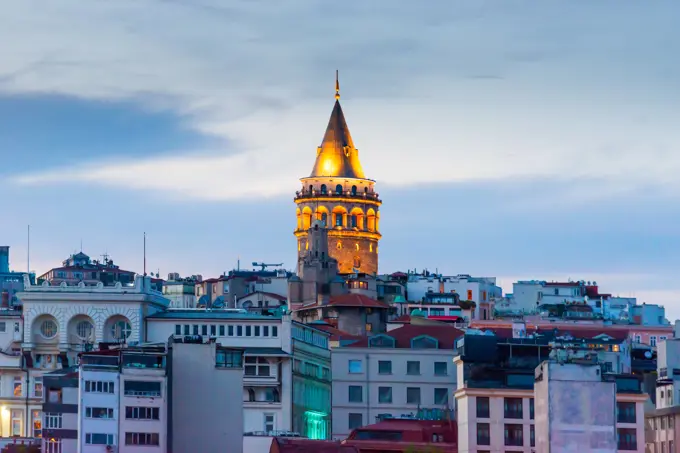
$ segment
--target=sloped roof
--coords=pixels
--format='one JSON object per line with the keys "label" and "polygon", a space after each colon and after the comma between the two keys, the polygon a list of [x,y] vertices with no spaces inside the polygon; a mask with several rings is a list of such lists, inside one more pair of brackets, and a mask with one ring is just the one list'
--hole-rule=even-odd
{"label": "sloped roof", "polygon": [[[350,293],[331,297],[325,306],[346,307],[352,307],[375,308],[387,309],[391,307],[389,304],[369,297],[362,294]],[[323,305],[316,302],[312,304],[302,306],[299,310],[303,310],[311,308],[317,308]]]}
{"label": "sloped roof", "polygon": [[[452,326],[446,325],[418,325],[408,324],[380,335],[388,336],[394,338],[396,348],[402,348],[411,349],[411,340],[417,337],[426,335],[437,340],[439,344],[439,349],[453,349],[454,345],[456,339],[464,335],[463,331]],[[369,337],[363,337],[360,339],[346,347],[368,347],[369,341]]]}
{"label": "sloped roof", "polygon": [[360,450],[353,446],[345,445],[338,442],[331,441],[315,440],[299,438],[288,438],[276,437],[272,439],[272,444],[270,449],[270,453],[360,453]]}

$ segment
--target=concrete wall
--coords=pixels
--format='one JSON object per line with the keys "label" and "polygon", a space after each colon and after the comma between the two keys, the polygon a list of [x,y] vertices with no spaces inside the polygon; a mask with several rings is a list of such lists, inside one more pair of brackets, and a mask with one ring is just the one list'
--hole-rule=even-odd
{"label": "concrete wall", "polygon": [[172,444],[168,450],[174,453],[225,453],[241,453],[243,449],[243,368],[216,368],[216,344],[194,344],[172,343],[171,348],[172,427]]}

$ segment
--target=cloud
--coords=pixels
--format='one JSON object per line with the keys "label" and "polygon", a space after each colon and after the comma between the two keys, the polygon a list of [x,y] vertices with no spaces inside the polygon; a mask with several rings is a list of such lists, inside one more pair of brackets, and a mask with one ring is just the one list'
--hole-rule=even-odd
{"label": "cloud", "polygon": [[165,196],[212,200],[290,193],[310,169],[330,111],[334,69],[340,68],[344,109],[368,176],[393,187],[430,183],[535,179],[601,182],[603,192],[634,191],[651,184],[677,191],[676,175],[680,168],[677,102],[679,64],[666,58],[680,42],[678,29],[670,18],[678,7],[671,2],[661,5],[577,4],[567,2],[539,5],[525,1],[469,3],[436,2],[425,10],[405,1],[379,5],[356,2],[335,5],[320,1],[234,3],[227,8],[217,2],[153,1],[81,2],[67,0],[47,6],[31,2],[13,2],[0,17],[0,41],[16,43],[0,63],[0,93],[61,94],[82,99],[135,102],[152,114],[169,109],[197,132],[226,140],[231,149],[187,149],[185,153],[131,161],[93,160],[80,166],[42,168],[12,178],[21,185],[85,184],[161,192]]}

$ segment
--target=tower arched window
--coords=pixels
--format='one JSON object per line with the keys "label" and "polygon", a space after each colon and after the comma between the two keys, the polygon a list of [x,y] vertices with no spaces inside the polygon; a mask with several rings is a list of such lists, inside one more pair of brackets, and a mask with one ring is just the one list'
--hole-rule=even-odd
{"label": "tower arched window", "polygon": [[341,213],[336,213],[335,216],[335,225],[338,226],[343,226],[343,214]]}
{"label": "tower arched window", "polygon": [[358,195],[357,194],[357,188],[356,186],[352,186],[351,190],[351,194],[354,196]]}
{"label": "tower arched window", "polygon": [[353,260],[353,267],[357,269],[359,269],[361,265],[361,261],[360,257],[356,256],[355,256]]}
{"label": "tower arched window", "polygon": [[351,226],[352,228],[356,228],[358,224],[357,219],[357,215],[351,215]]}
{"label": "tower arched window", "polygon": [[343,190],[343,188],[341,184],[338,184],[336,187],[336,194],[342,194]]}
{"label": "tower arched window", "polygon": [[360,249],[360,247],[358,243],[356,243],[355,246],[356,251],[359,251]]}
{"label": "tower arched window", "polygon": [[322,184],[320,188],[320,191],[322,195],[326,195],[327,193],[327,186],[324,184]]}
{"label": "tower arched window", "polygon": [[342,242],[340,241],[338,241],[336,247],[338,250],[342,249]]}
{"label": "tower arched window", "polygon": [[313,192],[313,185],[310,185],[309,187],[309,191],[310,193]]}
{"label": "tower arched window", "polygon": [[325,212],[324,211],[321,215],[321,221],[322,221],[324,226],[328,225],[327,224],[328,218],[328,214]]}

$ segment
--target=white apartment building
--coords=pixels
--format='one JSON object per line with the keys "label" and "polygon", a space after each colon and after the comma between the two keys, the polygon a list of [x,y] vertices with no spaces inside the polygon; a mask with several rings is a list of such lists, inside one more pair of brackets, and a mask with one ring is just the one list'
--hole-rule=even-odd
{"label": "white apartment building", "polygon": [[244,357],[243,370],[243,432],[256,432],[288,431],[292,429],[291,413],[292,407],[291,321],[289,316],[270,316],[253,313],[241,313],[237,311],[195,309],[197,310],[170,310],[154,314],[146,318],[147,330],[147,342],[167,342],[171,336],[198,335],[214,338],[218,346],[243,350]]}
{"label": "white apartment building", "polygon": [[137,453],[167,451],[167,405],[168,397],[165,346],[160,347],[128,348],[84,354],[81,358],[79,375],[78,453],[97,453],[106,452]]}
{"label": "white apartment building", "polygon": [[648,453],[674,453],[680,443],[680,339],[670,339],[657,344],[657,369],[656,408],[646,413],[646,444]]}
{"label": "white apartment building", "polygon": [[358,341],[348,346],[333,349],[331,358],[332,364],[332,424],[333,438],[344,438],[355,428],[374,423],[379,419],[426,412],[453,417],[452,411],[454,407],[451,397],[456,387],[456,378],[453,365],[455,339],[462,335],[462,331],[450,326],[422,326],[408,325],[389,332]]}

